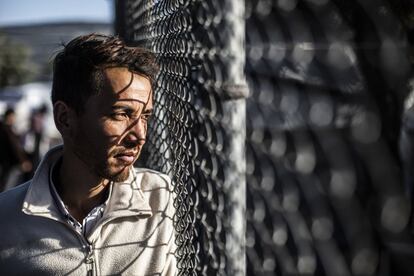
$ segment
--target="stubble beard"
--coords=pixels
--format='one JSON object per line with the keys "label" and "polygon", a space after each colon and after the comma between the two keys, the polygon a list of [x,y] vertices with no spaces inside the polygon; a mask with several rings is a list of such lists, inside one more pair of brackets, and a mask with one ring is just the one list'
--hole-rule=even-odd
{"label": "stubble beard", "polygon": [[116,165],[111,165],[110,160],[114,155],[98,154],[97,155],[98,151],[91,146],[84,145],[77,143],[79,144],[75,144],[74,151],[75,155],[87,166],[91,173],[96,175],[101,178],[116,182],[122,182],[128,179],[129,175],[129,171],[131,166],[126,166],[115,171]]}
{"label": "stubble beard", "polygon": [[123,182],[127,180],[129,176],[129,171],[131,166],[127,166],[122,169],[118,172],[115,172],[111,171],[111,166],[107,163],[109,162],[104,162],[104,164],[101,168],[101,166],[97,166],[95,170],[97,174],[101,176],[104,178],[114,182]]}

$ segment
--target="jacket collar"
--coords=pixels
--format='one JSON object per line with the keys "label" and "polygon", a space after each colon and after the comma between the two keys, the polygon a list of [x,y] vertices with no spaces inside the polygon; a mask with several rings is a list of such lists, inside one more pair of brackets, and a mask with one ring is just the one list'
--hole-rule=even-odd
{"label": "jacket collar", "polygon": [[[48,151],[36,171],[25,197],[22,208],[23,212],[29,215],[40,216],[56,220],[61,220],[61,215],[59,210],[55,203],[50,190],[49,179],[50,170],[53,164],[62,156],[63,146],[61,145]],[[134,169],[131,169],[128,179],[124,182],[113,183],[112,193],[102,219],[108,219],[122,217],[132,216],[149,217],[153,215],[149,204],[142,192],[141,187],[142,174],[137,174]]]}

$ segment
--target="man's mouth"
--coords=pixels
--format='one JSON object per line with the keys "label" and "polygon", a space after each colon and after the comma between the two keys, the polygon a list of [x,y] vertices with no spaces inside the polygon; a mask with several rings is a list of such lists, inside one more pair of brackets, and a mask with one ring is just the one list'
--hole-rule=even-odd
{"label": "man's mouth", "polygon": [[137,154],[134,152],[122,152],[115,155],[113,156],[118,160],[126,164],[132,164],[135,160],[135,158]]}

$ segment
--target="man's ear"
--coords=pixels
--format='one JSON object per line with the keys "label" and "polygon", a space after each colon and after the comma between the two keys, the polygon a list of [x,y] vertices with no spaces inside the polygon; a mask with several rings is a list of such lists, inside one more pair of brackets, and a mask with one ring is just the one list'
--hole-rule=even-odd
{"label": "man's ear", "polygon": [[72,132],[73,132],[74,125],[76,122],[75,117],[76,119],[76,114],[74,110],[71,108],[65,103],[61,101],[57,101],[53,106],[53,110],[54,120],[56,127],[63,137],[70,137]]}

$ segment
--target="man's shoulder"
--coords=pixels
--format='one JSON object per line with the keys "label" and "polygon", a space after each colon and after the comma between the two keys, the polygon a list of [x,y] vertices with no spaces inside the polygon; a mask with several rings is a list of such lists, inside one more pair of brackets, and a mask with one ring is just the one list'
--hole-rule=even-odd
{"label": "man's shoulder", "polygon": [[141,180],[140,183],[140,187],[142,192],[147,199],[153,210],[166,210],[169,215],[173,214],[173,206],[174,195],[170,177],[163,173],[151,169],[137,168],[136,172],[138,176]]}
{"label": "man's shoulder", "polygon": [[146,168],[135,168],[135,173],[136,171],[137,175],[141,175],[141,188],[144,190],[148,189],[161,188],[165,188],[168,190],[172,189],[171,188],[171,178],[167,175],[158,171]]}
{"label": "man's shoulder", "polygon": [[170,177],[166,174],[152,169],[140,167],[134,167],[136,173],[139,174],[147,174],[156,177],[158,176],[159,177],[170,179]]}
{"label": "man's shoulder", "polygon": [[30,181],[16,187],[6,191],[2,193],[0,193],[0,220],[2,220],[7,217],[11,215],[21,211],[23,202],[28,188],[31,182]]}

